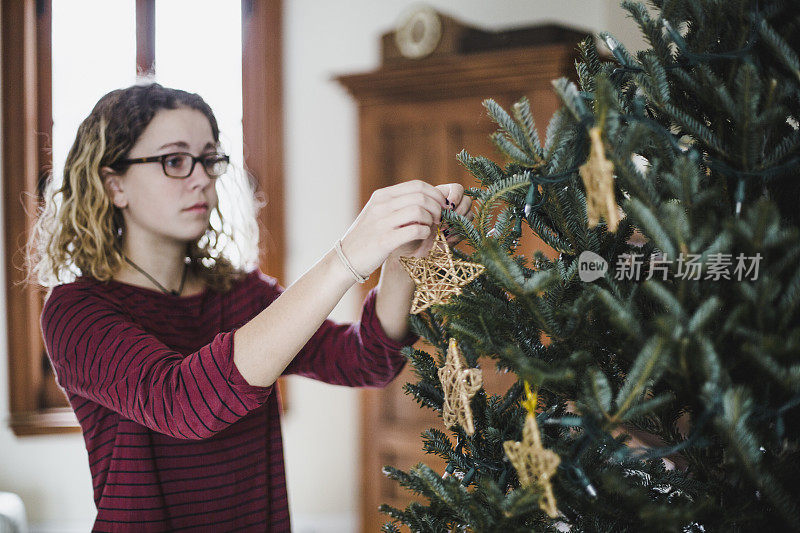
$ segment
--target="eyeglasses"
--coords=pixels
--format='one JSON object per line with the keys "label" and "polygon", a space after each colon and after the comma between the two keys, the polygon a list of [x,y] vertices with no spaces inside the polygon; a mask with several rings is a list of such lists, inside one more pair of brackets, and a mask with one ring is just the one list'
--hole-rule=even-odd
{"label": "eyeglasses", "polygon": [[170,153],[162,155],[131,159],[124,159],[117,162],[117,166],[142,163],[160,162],[166,176],[180,179],[189,177],[193,172],[195,165],[198,161],[202,164],[209,177],[216,178],[220,176],[226,172],[229,164],[229,155],[216,153],[206,154],[196,157],[189,153]]}

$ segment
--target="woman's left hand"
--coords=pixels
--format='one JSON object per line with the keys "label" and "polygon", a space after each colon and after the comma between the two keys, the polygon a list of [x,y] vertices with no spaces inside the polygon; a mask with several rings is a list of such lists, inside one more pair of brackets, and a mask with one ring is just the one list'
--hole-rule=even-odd
{"label": "woman's left hand", "polygon": [[[465,216],[471,221],[474,217],[474,213],[471,212],[472,198],[464,195],[464,186],[458,183],[449,183],[435,186],[445,195],[448,204],[448,208],[463,216]],[[427,255],[433,246],[436,236],[436,228],[434,224],[429,238],[409,242],[393,251],[391,256],[423,257]],[[455,234],[446,235],[446,240],[449,246],[454,246],[463,239]],[[442,221],[441,226],[443,233],[449,229],[446,221]]]}

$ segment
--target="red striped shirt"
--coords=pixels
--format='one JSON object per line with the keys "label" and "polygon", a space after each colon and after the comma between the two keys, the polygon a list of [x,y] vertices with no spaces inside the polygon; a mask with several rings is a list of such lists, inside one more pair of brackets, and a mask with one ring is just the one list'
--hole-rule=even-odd
{"label": "red striped shirt", "polygon": [[[225,294],[206,289],[202,294],[179,297],[116,281],[102,283],[88,276],[53,288],[45,303],[41,323],[45,344],[60,386],[64,388],[83,431],[98,512],[93,531],[218,531],[249,530],[290,531],[278,400],[271,387],[249,386],[233,363],[233,333],[277,298],[284,289],[271,277],[255,270]],[[387,338],[375,311],[376,288],[366,295],[360,322],[340,324],[327,319],[284,371],[335,384],[351,386],[384,386],[399,373],[405,362],[398,349],[419,339],[412,332],[400,343]]]}

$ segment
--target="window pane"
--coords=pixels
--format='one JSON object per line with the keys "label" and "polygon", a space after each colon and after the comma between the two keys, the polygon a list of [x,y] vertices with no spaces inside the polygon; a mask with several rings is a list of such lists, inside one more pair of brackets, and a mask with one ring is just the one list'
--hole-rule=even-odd
{"label": "window pane", "polygon": [[232,162],[240,166],[242,162],[242,78],[241,3],[215,0],[156,0],[156,57],[155,62],[156,80],[164,86],[177,88],[200,94],[212,108],[219,124],[223,146],[230,153]]}
{"label": "window pane", "polygon": [[[220,130],[220,138],[223,150],[230,155],[232,166],[239,170],[243,167],[241,2],[221,2],[217,0],[156,0],[155,27],[155,70],[156,80],[163,85],[197,93],[210,105],[217,119]],[[228,221],[236,225],[237,209],[231,203],[237,187],[231,180],[242,178],[230,172],[217,183],[220,209]]]}
{"label": "window pane", "polygon": [[99,98],[111,90],[132,85],[135,81],[136,64],[135,15],[135,0],[52,0],[52,42],[53,168],[57,182],[61,182],[64,163],[80,123],[89,113]]}

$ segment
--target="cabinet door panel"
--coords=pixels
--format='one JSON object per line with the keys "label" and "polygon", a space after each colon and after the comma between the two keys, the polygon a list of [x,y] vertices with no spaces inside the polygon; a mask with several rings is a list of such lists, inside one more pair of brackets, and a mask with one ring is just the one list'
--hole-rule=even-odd
{"label": "cabinet door panel", "polygon": [[429,182],[426,178],[436,171],[440,163],[436,135],[437,131],[422,123],[411,123],[405,122],[400,124],[388,123],[381,124],[380,133],[380,164],[384,177],[394,184],[418,178]]}

